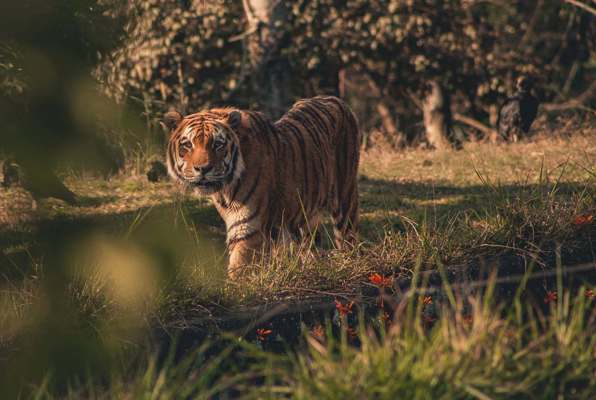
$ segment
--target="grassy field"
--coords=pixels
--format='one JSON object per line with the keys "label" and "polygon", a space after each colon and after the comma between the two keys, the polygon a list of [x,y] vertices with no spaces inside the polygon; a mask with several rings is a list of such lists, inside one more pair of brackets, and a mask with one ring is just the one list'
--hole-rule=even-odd
{"label": "grassy field", "polygon": [[[506,145],[468,142],[461,151],[433,152],[422,149],[391,151],[376,148],[362,154],[360,184],[362,244],[351,251],[335,251],[328,245],[316,250],[308,242],[275,249],[266,262],[248,267],[241,282],[225,281],[224,225],[208,201],[182,193],[170,182],[149,183],[141,165],[108,180],[69,174],[65,183],[84,200],[76,208],[56,200],[43,200],[34,212],[29,195],[18,187],[0,191],[0,365],[13,365],[0,381],[10,395],[36,393],[42,397],[70,393],[72,397],[161,398],[179,397],[182,389],[196,398],[212,398],[218,391],[258,398],[345,398],[341,394],[355,393],[356,398],[395,398],[397,392],[408,398],[541,398],[531,393],[548,393],[547,397],[589,398],[596,380],[593,295],[594,266],[584,288],[564,288],[544,279],[535,291],[539,301],[527,304],[518,297],[507,299],[512,310],[504,311],[490,293],[464,304],[454,297],[436,305],[432,330],[424,318],[425,303],[410,295],[391,308],[392,327],[374,329],[344,320],[339,306],[330,334],[305,335],[297,355],[263,352],[276,335],[248,333],[248,342],[215,346],[226,349],[216,357],[209,346],[170,362],[146,341],[155,326],[173,334],[197,318],[213,318],[267,304],[325,298],[348,304],[376,286],[369,280],[374,272],[395,283],[417,281],[425,272],[463,270],[468,279],[478,279],[480,268],[503,258],[525,261],[503,266],[505,275],[523,275],[529,266],[543,272],[558,265],[560,275],[569,266],[595,261],[596,225],[591,221],[596,209],[596,133],[590,120],[570,122],[553,134],[544,122],[534,140]],[[227,371],[230,357],[240,368]],[[347,345],[356,337],[358,346]]]}

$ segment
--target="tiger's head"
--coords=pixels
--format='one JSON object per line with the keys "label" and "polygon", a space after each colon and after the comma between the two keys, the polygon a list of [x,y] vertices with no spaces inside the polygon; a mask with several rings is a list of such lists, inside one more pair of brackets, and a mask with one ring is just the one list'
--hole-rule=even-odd
{"label": "tiger's head", "polygon": [[237,131],[242,123],[242,115],[240,111],[234,110],[212,110],[189,115],[185,117],[175,111],[170,111],[164,116],[166,128],[171,131],[167,153],[167,163],[169,174],[174,180],[191,189],[200,195],[209,195],[218,192],[226,185],[239,178],[244,168]]}

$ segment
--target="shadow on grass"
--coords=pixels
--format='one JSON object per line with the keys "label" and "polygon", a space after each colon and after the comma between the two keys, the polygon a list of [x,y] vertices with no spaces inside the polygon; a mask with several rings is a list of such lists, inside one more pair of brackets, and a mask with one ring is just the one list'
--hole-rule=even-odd
{"label": "shadow on grass", "polygon": [[[429,221],[437,225],[448,223],[462,213],[490,214],[496,206],[521,197],[530,199],[539,195],[546,196],[553,186],[542,184],[493,186],[487,185],[456,186],[429,182],[398,182],[380,179],[371,179],[364,176],[359,180],[362,221],[362,233],[365,238],[371,239],[384,229],[404,230],[403,216],[417,222]],[[143,233],[155,228],[159,237],[164,229],[162,225],[190,225],[197,235],[219,242],[222,248],[225,234],[223,222],[213,207],[195,199],[188,199],[184,202],[164,204],[152,207],[142,207],[132,210],[108,213],[102,212],[99,206],[114,201],[116,196],[82,197],[81,206],[98,208],[96,213],[92,210],[84,215],[70,215],[67,211],[51,218],[41,218],[13,227],[0,227],[0,249],[24,249],[31,255],[32,247],[43,249],[49,238],[69,237],[81,232],[95,231],[110,235],[126,232],[131,228],[144,227]],[[559,183],[556,188],[557,196],[564,198],[585,190],[585,185],[577,183]],[[179,230],[176,235],[183,235]]]}
{"label": "shadow on grass", "polygon": [[77,205],[83,207],[98,207],[103,205],[109,203],[113,202],[117,200],[117,196],[99,196],[95,197],[87,196],[79,196],[77,200]]}
{"label": "shadow on grass", "polygon": [[[14,282],[36,274],[36,264],[41,263],[49,295],[43,302],[47,310],[31,338],[25,338],[14,347],[22,349],[26,360],[48,359],[52,362],[23,362],[22,367],[12,369],[41,379],[51,366],[60,370],[59,381],[75,375],[92,360],[98,360],[97,371],[109,370],[112,361],[102,359],[106,345],[93,327],[102,317],[79,315],[78,305],[66,307],[69,275],[63,270],[69,250],[85,237],[100,235],[120,241],[129,241],[142,248],[161,268],[163,276],[170,277],[178,272],[182,265],[195,265],[210,254],[221,255],[224,251],[223,223],[214,208],[196,200],[181,202],[106,214],[98,210],[82,216],[63,214],[52,218],[38,219],[15,229],[0,229],[0,283]],[[550,189],[543,185],[504,186],[496,190],[480,185],[461,187],[428,183],[398,183],[390,181],[362,179],[360,183],[364,234],[381,229],[385,223],[398,230],[405,229],[401,216],[406,216],[418,222],[430,216],[440,224],[459,219],[460,213],[470,211],[480,213],[511,198],[538,199]],[[169,347],[172,337],[177,337],[180,354],[201,343],[205,338],[231,331],[251,341],[256,341],[256,328],[265,328],[274,332],[262,345],[268,349],[282,351],[286,346],[302,342],[302,327],[316,325],[337,317],[334,294],[307,302],[301,297],[293,303],[267,304],[251,309],[241,309],[229,314],[200,319],[200,310],[190,308],[183,322],[153,328],[152,334],[162,348]],[[523,273],[532,260],[510,253],[496,260],[476,259],[476,263],[448,269],[447,276],[450,282],[474,282],[487,277],[489,268],[496,268],[501,276]],[[350,298],[358,300],[356,307],[370,320],[377,318],[379,311],[375,295],[368,299],[366,283],[360,293],[349,293]],[[546,291],[556,288],[554,276],[545,274],[529,282],[530,294],[540,305]],[[581,184],[559,184],[558,194],[564,198],[585,189]],[[588,281],[593,286],[594,279],[593,268],[586,277],[580,275],[564,276],[566,286]],[[198,298],[197,292],[179,294],[180,300],[174,306],[186,313],[185,302]],[[501,285],[497,294],[508,300],[512,296],[518,282]],[[580,238],[583,244],[583,255],[589,255],[594,246],[589,239],[595,235],[591,227],[585,239]],[[426,284],[438,286],[442,285],[437,271],[430,271]],[[225,269],[215,262],[207,261],[221,272]],[[167,293],[171,291],[167,283],[159,282]],[[469,294],[467,287],[462,285],[462,295]],[[434,292],[435,302],[444,295]],[[568,259],[563,255],[563,263],[567,266]],[[66,358],[77,353],[78,359]],[[206,273],[207,278],[213,279],[214,274]],[[56,315],[63,318],[55,323]],[[404,287],[411,283],[404,280]]]}
{"label": "shadow on grass", "polygon": [[360,194],[360,203],[364,232],[370,232],[377,228],[389,227],[399,229],[404,227],[401,217],[405,216],[415,221],[431,220],[435,222],[446,222],[451,217],[457,217],[461,212],[489,213],[497,206],[501,206],[510,201],[522,198],[528,201],[534,201],[547,196],[555,188],[558,198],[569,198],[586,190],[586,184],[564,182],[556,185],[552,184],[504,185],[472,185],[463,187],[450,185],[415,182],[398,182],[387,180],[362,177],[359,182]]}
{"label": "shadow on grass", "polygon": [[[223,222],[213,207],[197,199],[188,198],[182,202],[176,202],[118,212],[106,213],[99,208],[83,215],[71,215],[67,212],[50,218],[40,218],[16,227],[0,227],[0,268],[6,276],[17,265],[27,265],[60,247],[70,246],[68,242],[94,233],[116,238],[132,239],[153,253],[168,248],[169,258],[173,268],[180,263],[188,262],[189,257],[200,258],[203,253],[223,255],[225,250],[225,231]],[[494,214],[496,207],[518,198],[532,201],[548,195],[554,185],[542,184],[493,186],[489,185],[474,185],[462,187],[428,182],[400,182],[362,177],[359,182],[362,219],[361,231],[363,239],[373,241],[382,236],[384,230],[403,231],[407,228],[403,216],[417,223],[430,223],[435,229],[450,224],[463,224],[460,217],[465,213],[479,219]],[[557,196],[564,199],[586,190],[585,186],[578,183],[559,183],[556,188]],[[83,204],[89,207],[108,203],[116,197],[104,196],[97,197],[83,197]],[[219,260],[217,264],[224,269]]]}
{"label": "shadow on grass", "polygon": [[[120,241],[127,241],[143,248],[152,255],[162,259],[168,258],[173,270],[190,258],[200,258],[202,254],[209,254],[210,258],[216,259],[224,254],[225,248],[224,231],[216,210],[199,201],[192,200],[180,204],[172,203],[117,212],[107,213],[99,211],[78,215],[63,214],[52,217],[42,217],[17,226],[0,227],[0,271],[4,279],[24,277],[48,256],[59,251],[72,250],[85,238],[100,236]],[[85,206],[105,204],[106,196],[98,198],[86,198]],[[220,268],[221,261],[216,261]]]}

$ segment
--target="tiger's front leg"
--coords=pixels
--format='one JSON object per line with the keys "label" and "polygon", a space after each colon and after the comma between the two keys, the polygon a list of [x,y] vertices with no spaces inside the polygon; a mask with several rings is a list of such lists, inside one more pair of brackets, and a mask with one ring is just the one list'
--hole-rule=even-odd
{"label": "tiger's front leg", "polygon": [[256,261],[257,257],[262,253],[264,243],[263,237],[260,233],[256,232],[252,235],[244,239],[236,241],[233,240],[229,240],[228,245],[229,258],[228,269],[228,277],[233,280],[239,276],[243,267]]}

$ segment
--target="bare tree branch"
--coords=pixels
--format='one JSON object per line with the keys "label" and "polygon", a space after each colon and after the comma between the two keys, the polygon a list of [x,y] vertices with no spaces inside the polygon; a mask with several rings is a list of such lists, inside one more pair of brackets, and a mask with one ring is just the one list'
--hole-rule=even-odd
{"label": "bare tree branch", "polygon": [[565,2],[571,4],[588,12],[594,15],[596,15],[596,9],[588,5],[576,0],[565,0]]}
{"label": "bare tree branch", "polygon": [[528,22],[528,27],[522,38],[520,42],[520,46],[523,46],[527,44],[529,40],[534,34],[534,30],[539,19],[540,13],[544,5],[544,0],[539,0],[536,6],[529,23]]}
{"label": "bare tree branch", "polygon": [[596,112],[596,111],[584,105],[587,102],[593,98],[596,93],[596,81],[593,81],[587,89],[575,98],[566,101],[561,103],[547,103],[542,105],[543,109],[547,111],[556,111],[577,108],[587,110],[592,112]]}
{"label": "bare tree branch", "polygon": [[378,113],[381,118],[382,125],[386,133],[391,139],[394,145],[398,146],[403,145],[405,140],[404,136],[398,129],[392,114],[387,104],[382,100],[380,100],[376,107]]}
{"label": "bare tree branch", "polygon": [[394,145],[402,145],[405,140],[404,135],[398,129],[389,107],[384,99],[382,91],[375,82],[368,74],[363,74],[366,80],[373,96],[379,98],[376,108],[381,120],[385,132],[390,138]]}
{"label": "bare tree branch", "polygon": [[423,106],[422,101],[414,92],[408,89],[406,89],[406,93],[411,100],[418,109],[422,110]]}
{"label": "bare tree branch", "polygon": [[483,133],[490,138],[497,136],[497,131],[494,129],[473,118],[457,113],[452,116],[454,120],[465,124],[474,128]]}

